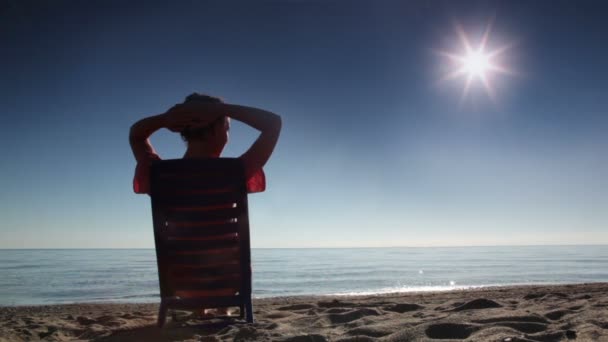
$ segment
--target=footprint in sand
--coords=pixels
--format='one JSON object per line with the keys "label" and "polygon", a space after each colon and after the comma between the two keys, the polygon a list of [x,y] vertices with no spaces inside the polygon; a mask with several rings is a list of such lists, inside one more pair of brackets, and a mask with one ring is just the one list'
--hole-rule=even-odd
{"label": "footprint in sand", "polygon": [[383,307],[382,309],[389,311],[401,313],[409,312],[419,310],[424,308],[425,307],[415,304],[410,304],[400,303],[402,304],[397,304]]}
{"label": "footprint in sand", "polygon": [[343,313],[337,314],[328,314],[327,317],[331,322],[333,324],[341,324],[346,323],[368,316],[378,316],[382,313],[376,309],[366,308],[361,308],[355,310]]}
{"label": "footprint in sand", "polygon": [[547,325],[542,323],[522,322],[499,322],[494,324],[494,326],[501,326],[511,328],[519,331],[525,333],[535,333],[542,332],[547,330]]}
{"label": "footprint in sand", "polygon": [[311,304],[293,304],[295,305],[290,305],[277,308],[277,310],[282,311],[287,311],[304,310],[316,308],[316,306]]}
{"label": "footprint in sand", "polygon": [[544,299],[542,300],[549,299],[565,299],[569,298],[569,295],[562,293],[558,292],[554,292],[548,293],[541,292],[537,293],[530,293],[525,296],[524,297],[525,300],[538,299]]}
{"label": "footprint in sand", "polygon": [[324,310],[323,313],[332,314],[337,314],[347,312],[353,309],[349,308],[329,308],[331,309]]}
{"label": "footprint in sand", "polygon": [[96,323],[106,327],[117,327],[123,325],[124,323],[122,322],[114,316],[110,315],[106,315],[102,316],[99,316],[93,320],[97,322]]}
{"label": "footprint in sand", "polygon": [[572,306],[567,309],[575,311],[582,309],[585,306],[583,305],[575,305],[577,306]]}
{"label": "footprint in sand", "polygon": [[475,320],[471,321],[475,323],[485,324],[492,323],[491,326],[499,326],[511,328],[519,331],[525,333],[536,333],[541,332],[547,330],[547,325],[549,322],[544,318],[539,316],[531,315],[527,315],[525,316],[503,316],[484,319]]}
{"label": "footprint in sand", "polygon": [[280,341],[283,342],[327,342],[327,339],[321,335],[315,334],[312,334],[308,335],[301,335],[288,337]]}
{"label": "footprint in sand", "polygon": [[333,300],[329,302],[320,301],[316,304],[320,307],[325,308],[344,307],[354,307],[358,306],[357,304],[353,303],[346,302],[342,302],[336,299]]}
{"label": "footprint in sand", "polygon": [[561,341],[565,338],[570,340],[571,339],[576,339],[577,335],[574,330],[566,330],[564,331],[559,331],[547,333],[537,334],[529,334],[525,335],[526,338],[535,341]]}
{"label": "footprint in sand", "polygon": [[375,338],[386,336],[391,334],[392,332],[385,329],[383,329],[372,327],[357,327],[346,332],[346,334],[354,336],[360,336],[360,335],[368,337],[377,337]]}
{"label": "footprint in sand", "polygon": [[103,315],[105,316],[100,316],[95,319],[97,321],[101,323],[102,323],[114,320],[117,319],[114,316],[110,315]]}
{"label": "footprint in sand", "polygon": [[270,341],[271,332],[259,329],[252,325],[230,325],[218,331],[215,335],[215,337],[219,337],[220,340],[227,341],[225,340],[234,341]]}
{"label": "footprint in sand", "polygon": [[96,323],[97,321],[89,317],[83,316],[78,316],[76,319],[78,323],[79,323],[82,325],[90,325]]}
{"label": "footprint in sand", "polygon": [[412,317],[419,318],[425,318],[429,317],[433,318],[434,317],[439,317],[436,315],[431,313],[427,314],[426,314],[423,312],[419,312],[412,314]]}
{"label": "footprint in sand", "polygon": [[559,298],[569,298],[569,295],[564,293],[556,292],[551,292],[553,293],[549,293],[548,296]]}
{"label": "footprint in sand", "polygon": [[545,314],[544,316],[552,320],[558,320],[562,318],[563,316],[574,313],[570,310],[555,310]]}
{"label": "footprint in sand", "polygon": [[275,322],[265,323],[259,323],[258,321],[258,325],[263,329],[269,330],[273,330],[279,328],[279,324]]}
{"label": "footprint in sand", "polygon": [[425,331],[426,336],[432,339],[464,339],[468,338],[471,334],[479,330],[479,327],[477,326],[467,324],[447,323],[441,323],[437,324],[433,324],[427,327]]}
{"label": "footprint in sand", "polygon": [[501,316],[482,319],[474,320],[471,322],[478,323],[482,323],[482,324],[486,323],[507,322],[522,322],[539,323],[546,324],[550,323],[544,318],[540,316],[534,315],[525,315],[523,316]]}
{"label": "footprint in sand", "polygon": [[499,308],[503,306],[494,301],[482,298],[479,298],[465,303],[447,311],[455,311],[455,312],[467,310],[473,310],[493,308]]}
{"label": "footprint in sand", "polygon": [[530,293],[524,296],[523,298],[526,300],[531,300],[541,298],[545,296],[546,294],[547,293],[540,292],[538,293]]}
{"label": "footprint in sand", "polygon": [[608,321],[601,321],[593,320],[589,322],[594,325],[603,329],[608,329]]}
{"label": "footprint in sand", "polygon": [[291,312],[272,312],[265,315],[266,318],[273,319],[279,319],[289,317],[295,314]]}
{"label": "footprint in sand", "polygon": [[32,332],[30,330],[22,328],[23,329],[18,329],[14,330],[21,334],[28,336],[32,336]]}
{"label": "footprint in sand", "polygon": [[373,342],[377,341],[376,339],[368,336],[351,336],[353,337],[348,337],[336,340],[334,341],[337,342]]}

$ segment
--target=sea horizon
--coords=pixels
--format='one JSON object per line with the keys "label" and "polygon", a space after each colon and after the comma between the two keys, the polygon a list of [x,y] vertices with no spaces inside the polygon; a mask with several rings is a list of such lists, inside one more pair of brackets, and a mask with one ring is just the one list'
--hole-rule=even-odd
{"label": "sea horizon", "polygon": [[[582,244],[579,243],[575,244],[519,244],[497,245],[488,244],[476,245],[448,245],[426,246],[352,246],[324,247],[252,247],[251,250],[258,249],[365,249],[406,248],[456,248],[479,247],[506,247],[566,247],[589,246],[604,246],[608,247],[608,243],[592,244]],[[43,247],[26,247],[22,248],[0,248],[0,250],[146,250],[155,249],[155,247],[74,247],[53,247],[49,248]]]}

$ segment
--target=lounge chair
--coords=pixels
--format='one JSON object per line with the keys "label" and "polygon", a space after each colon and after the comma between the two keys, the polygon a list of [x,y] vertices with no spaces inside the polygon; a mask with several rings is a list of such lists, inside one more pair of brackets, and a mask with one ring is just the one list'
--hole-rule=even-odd
{"label": "lounge chair", "polygon": [[232,158],[186,159],[157,161],[152,164],[150,176],[150,190],[161,299],[158,320],[159,328],[165,324],[167,309],[195,309],[239,306],[241,318],[252,324],[253,318],[251,296],[251,259],[247,193],[244,170],[241,160]]}

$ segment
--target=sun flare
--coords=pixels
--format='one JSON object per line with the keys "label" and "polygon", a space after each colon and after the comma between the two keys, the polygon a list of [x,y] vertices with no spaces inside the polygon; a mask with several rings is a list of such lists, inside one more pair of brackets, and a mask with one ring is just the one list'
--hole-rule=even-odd
{"label": "sun flare", "polygon": [[490,79],[497,74],[510,74],[514,73],[505,66],[501,64],[500,58],[510,47],[510,45],[503,45],[489,51],[487,50],[491,28],[491,24],[488,24],[478,45],[474,47],[469,38],[461,26],[457,25],[456,29],[461,45],[462,51],[459,53],[439,51],[439,54],[447,58],[451,63],[451,71],[441,78],[441,81],[445,81],[460,78],[464,78],[465,82],[461,101],[465,98],[474,82],[481,83],[486,92],[491,99],[495,100],[495,91]]}

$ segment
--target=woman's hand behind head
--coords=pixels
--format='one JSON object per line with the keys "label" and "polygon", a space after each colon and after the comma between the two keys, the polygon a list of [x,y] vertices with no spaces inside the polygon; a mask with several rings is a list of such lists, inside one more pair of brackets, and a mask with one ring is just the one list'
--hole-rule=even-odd
{"label": "woman's hand behind head", "polygon": [[205,127],[216,121],[220,116],[224,116],[225,112],[221,110],[224,106],[220,103],[210,103],[194,102],[175,105],[165,113],[166,119],[166,127],[173,132],[181,132],[186,128],[200,128]]}

